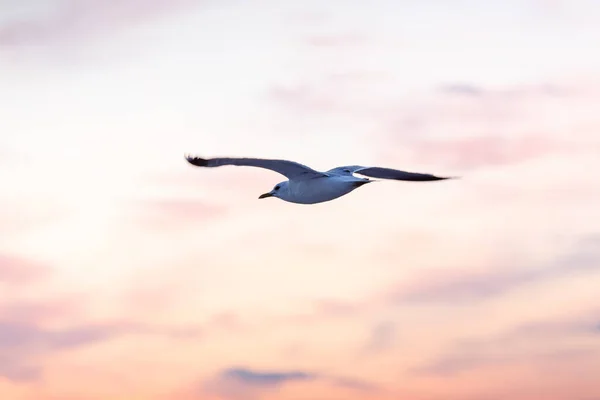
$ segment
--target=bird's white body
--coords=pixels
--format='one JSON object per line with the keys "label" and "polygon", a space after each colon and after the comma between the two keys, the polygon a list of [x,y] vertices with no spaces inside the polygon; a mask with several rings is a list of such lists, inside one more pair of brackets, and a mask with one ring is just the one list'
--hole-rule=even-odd
{"label": "bird's white body", "polygon": [[430,174],[416,173],[381,167],[365,167],[357,165],[337,167],[325,172],[318,171],[297,162],[286,160],[250,158],[233,158],[225,157],[206,159],[198,157],[186,156],[186,160],[191,164],[200,167],[217,167],[225,165],[248,166],[263,168],[277,172],[287,177],[287,181],[280,182],[270,192],[262,194],[259,198],[275,197],[288,202],[299,204],[312,204],[326,202],[340,197],[349,193],[357,188],[374,180],[353,176],[354,173],[376,178],[409,181],[432,181],[450,179],[446,177],[438,177]]}
{"label": "bird's white body", "polygon": [[333,200],[349,193],[359,187],[365,184],[373,181],[367,179],[350,176],[334,176],[320,177],[302,180],[293,180],[282,182],[276,196],[285,201],[298,204],[314,204]]}

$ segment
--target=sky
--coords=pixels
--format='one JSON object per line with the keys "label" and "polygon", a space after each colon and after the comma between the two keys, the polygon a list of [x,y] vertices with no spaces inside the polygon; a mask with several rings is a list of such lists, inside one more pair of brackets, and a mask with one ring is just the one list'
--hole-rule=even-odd
{"label": "sky", "polygon": [[[398,400],[600,400],[600,296],[600,113],[600,3],[594,0],[510,0],[499,2],[464,0],[283,1],[269,0],[0,0],[0,398],[10,400]],[[308,206],[257,197],[285,178],[266,170],[230,167],[202,170],[185,162],[186,152],[202,156],[242,156],[292,159],[323,171],[341,165],[374,165],[462,178],[437,182],[386,182],[364,187],[334,201]]]}

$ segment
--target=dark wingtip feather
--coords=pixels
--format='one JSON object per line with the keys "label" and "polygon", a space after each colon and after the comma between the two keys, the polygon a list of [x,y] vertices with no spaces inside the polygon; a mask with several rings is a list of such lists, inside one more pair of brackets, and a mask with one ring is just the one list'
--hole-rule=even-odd
{"label": "dark wingtip feather", "polygon": [[459,179],[459,177],[452,176],[446,177],[442,177],[430,174],[415,174],[415,175],[409,178],[402,179],[400,180],[417,181],[438,181],[442,180]]}
{"label": "dark wingtip feather", "polygon": [[196,157],[188,155],[185,156],[185,157],[188,162],[193,165],[202,167],[208,165],[208,160],[205,159],[200,157]]}
{"label": "dark wingtip feather", "polygon": [[456,176],[446,176],[428,175],[426,173],[424,181],[425,180],[431,180],[435,181],[439,180],[443,180],[460,179],[460,177]]}
{"label": "dark wingtip feather", "polygon": [[432,180],[444,180],[459,179],[459,177],[449,176],[451,177],[442,177],[434,176],[434,179]]}

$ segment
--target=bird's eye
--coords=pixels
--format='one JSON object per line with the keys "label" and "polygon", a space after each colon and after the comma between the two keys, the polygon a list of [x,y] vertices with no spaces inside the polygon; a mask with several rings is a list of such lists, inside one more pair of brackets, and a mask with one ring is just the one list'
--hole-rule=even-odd
{"label": "bird's eye", "polygon": [[274,190],[279,190],[280,186],[276,186],[275,185]]}

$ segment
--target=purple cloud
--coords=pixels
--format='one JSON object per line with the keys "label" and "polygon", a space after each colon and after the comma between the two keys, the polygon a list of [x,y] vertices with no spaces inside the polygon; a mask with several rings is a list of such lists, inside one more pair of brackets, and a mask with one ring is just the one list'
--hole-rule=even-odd
{"label": "purple cloud", "polygon": [[201,389],[202,393],[210,393],[225,399],[240,400],[251,400],[260,398],[260,394],[266,390],[273,390],[289,382],[302,381],[308,381],[316,379],[317,375],[311,373],[300,371],[258,371],[241,367],[232,367],[222,371],[215,377],[207,381],[203,384]]}
{"label": "purple cloud", "polygon": [[317,378],[315,374],[299,371],[263,371],[261,372],[244,368],[235,367],[226,370],[221,373],[221,375],[224,379],[236,381],[249,385],[268,386],[277,386],[286,383],[286,382],[312,380]]}
{"label": "purple cloud", "polygon": [[336,386],[359,391],[371,391],[378,390],[378,387],[360,379],[339,377],[319,373],[297,370],[267,370],[260,371],[244,367],[232,367],[221,371],[215,378],[208,381],[203,385],[203,391],[208,392],[227,399],[238,400],[255,399],[260,398],[260,394],[267,390],[275,390],[287,383],[298,382],[326,381]]}
{"label": "purple cloud", "polygon": [[[39,379],[42,375],[42,370],[37,364],[39,358],[49,354],[74,348],[91,345],[127,335],[156,335],[175,338],[197,338],[202,335],[202,330],[194,327],[177,328],[157,326],[126,321],[91,323],[83,323],[65,327],[52,329],[41,326],[37,318],[26,319],[22,318],[12,319],[10,313],[6,313],[6,306],[0,312],[0,375],[8,379],[17,381]],[[43,318],[44,308],[40,305],[40,311],[32,315]],[[13,307],[20,308],[17,302]],[[46,311],[53,315],[52,309]],[[27,304],[30,308],[34,306]]]}
{"label": "purple cloud", "polygon": [[84,345],[107,338],[118,333],[104,327],[96,331],[90,327],[79,327],[57,331],[43,329],[32,323],[5,321],[0,321],[0,375],[8,379],[18,381],[39,379],[42,374],[42,369],[34,364],[40,355],[56,350]]}
{"label": "purple cloud", "polygon": [[35,381],[41,378],[42,374],[42,370],[40,367],[15,364],[12,360],[5,360],[0,356],[0,376],[14,382],[28,382]]}

